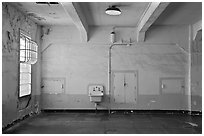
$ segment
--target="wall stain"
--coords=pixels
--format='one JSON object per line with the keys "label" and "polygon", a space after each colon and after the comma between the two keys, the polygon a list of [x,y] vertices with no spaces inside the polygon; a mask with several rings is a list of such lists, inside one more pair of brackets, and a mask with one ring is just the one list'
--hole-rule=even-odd
{"label": "wall stain", "polygon": [[28,16],[41,21],[42,20],[47,20],[44,18],[39,16],[35,13],[28,13],[27,16]]}
{"label": "wall stain", "polygon": [[[18,100],[18,87],[19,89],[18,82],[18,74],[17,70],[19,63],[18,57],[19,51],[19,29],[21,29],[30,34],[30,36],[36,36],[37,25],[26,17],[25,15],[20,12],[14,7],[8,3],[6,2],[2,2],[2,21],[3,19],[2,28],[2,79],[4,82],[4,84],[2,84],[2,91],[4,92],[2,95],[2,105],[4,105],[2,108],[2,127],[5,126],[13,121],[26,114],[30,111],[32,111],[32,109],[26,109],[19,113],[18,110],[19,110],[17,106]],[[11,85],[13,86],[8,86]]]}
{"label": "wall stain", "polygon": [[8,14],[8,18],[10,18],[10,14],[9,10],[8,5],[3,3],[3,5],[2,3],[3,9],[6,13],[7,16]]}
{"label": "wall stain", "polygon": [[6,44],[5,49],[8,49],[6,50],[10,53],[12,49],[13,38],[10,32],[8,31],[6,32],[7,36],[7,40]]}
{"label": "wall stain", "polygon": [[53,32],[52,31],[51,27],[46,27],[48,26],[42,28],[42,37],[41,37],[42,39],[45,35],[49,35],[51,33],[49,32]]}

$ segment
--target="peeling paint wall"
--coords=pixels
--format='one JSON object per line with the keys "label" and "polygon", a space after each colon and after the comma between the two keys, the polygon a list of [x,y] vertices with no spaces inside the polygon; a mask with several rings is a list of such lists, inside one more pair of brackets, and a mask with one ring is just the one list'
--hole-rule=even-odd
{"label": "peeling paint wall", "polygon": [[[32,91],[33,89],[32,96],[30,102],[30,103],[26,109],[20,110],[21,107],[25,107],[25,104],[26,106],[28,100],[24,99],[19,100],[18,98],[19,68],[19,57],[18,59],[19,51],[19,28],[23,30],[29,34],[33,40],[34,40],[39,44],[40,38],[39,40],[39,36],[41,29],[38,25],[29,19],[24,15],[8,3],[2,3],[2,126],[4,127],[8,124],[13,122],[13,121],[22,117],[27,114],[28,114],[35,109],[34,105],[39,102],[35,100],[37,96],[35,92],[38,90],[38,98],[40,93],[40,92],[39,88],[36,88],[36,86],[32,86]],[[31,68],[34,69],[38,64],[34,64],[36,65]],[[32,73],[33,77],[35,77],[36,73]]]}
{"label": "peeling paint wall", "polygon": [[[79,40],[79,34],[76,28],[72,27],[59,26],[47,27],[43,28],[45,32],[43,36],[42,51],[42,78],[65,78],[65,90],[63,93],[55,94],[42,93],[42,109],[94,109],[94,103],[89,102],[88,92],[87,88],[89,84],[103,84],[105,88],[105,95],[102,102],[98,108],[104,109],[108,109],[110,105],[108,94],[108,61],[109,55],[108,53],[110,45],[110,34],[113,28],[109,27],[90,27],[90,40],[86,43],[82,43]],[[114,47],[112,50],[112,70],[138,70],[139,80],[138,87],[138,97],[137,104],[111,104],[111,108],[120,109],[148,109],[175,110],[188,109],[188,96],[186,92],[188,89],[188,82],[185,82],[185,91],[183,95],[174,94],[164,95],[160,94],[160,86],[159,82],[161,77],[181,77],[188,81],[188,56],[186,50],[188,50],[188,26],[156,26],[149,30],[145,43],[141,44],[137,43],[129,47]],[[115,28],[116,36],[116,43],[136,42],[136,28],[120,27],[122,28]]]}

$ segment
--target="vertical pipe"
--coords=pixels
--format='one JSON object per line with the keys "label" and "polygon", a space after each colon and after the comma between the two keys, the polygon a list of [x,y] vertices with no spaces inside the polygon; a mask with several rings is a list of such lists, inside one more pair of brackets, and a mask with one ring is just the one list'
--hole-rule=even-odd
{"label": "vertical pipe", "polygon": [[97,103],[95,101],[95,113],[97,113]]}
{"label": "vertical pipe", "polygon": [[[108,83],[109,97],[109,110],[108,108],[109,112],[110,115],[111,105],[111,73],[112,75],[111,70],[111,50],[113,47],[114,46],[118,45],[119,46],[128,45],[126,44],[112,44],[109,48],[109,53],[108,66]],[[131,44],[133,43],[128,43]]]}
{"label": "vertical pipe", "polygon": [[109,109],[109,113],[110,115],[111,105],[111,48],[115,45],[113,44],[109,47],[109,50],[108,54],[109,52],[108,66],[108,83],[109,97],[109,108],[108,111]]}
{"label": "vertical pipe", "polygon": [[189,37],[188,41],[189,39],[188,50],[189,50],[188,57],[188,108],[191,114],[192,109],[191,106],[191,51],[192,37],[192,27],[193,26],[189,25]]}

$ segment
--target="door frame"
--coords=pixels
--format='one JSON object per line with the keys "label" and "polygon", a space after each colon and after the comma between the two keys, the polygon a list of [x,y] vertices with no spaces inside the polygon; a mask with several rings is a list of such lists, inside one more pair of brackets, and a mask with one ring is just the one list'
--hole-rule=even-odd
{"label": "door frame", "polygon": [[123,74],[128,73],[132,73],[136,74],[136,81],[137,79],[136,84],[136,91],[135,89],[136,92],[135,93],[136,97],[135,95],[136,99],[136,104],[138,100],[137,101],[139,89],[139,80],[138,79],[139,75],[138,72],[139,74],[138,70],[112,70],[111,73],[111,90],[110,94],[111,94],[110,100],[110,104],[113,103],[114,103],[114,87],[113,89],[114,85],[114,74],[117,73],[125,73]]}

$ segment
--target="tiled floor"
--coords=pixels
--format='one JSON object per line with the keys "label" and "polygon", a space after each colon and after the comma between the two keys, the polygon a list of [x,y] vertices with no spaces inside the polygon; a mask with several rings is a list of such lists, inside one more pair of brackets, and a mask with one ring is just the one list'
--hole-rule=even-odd
{"label": "tiled floor", "polygon": [[42,113],[39,115],[25,120],[11,128],[2,133],[19,134],[159,134],[157,133],[164,134],[198,134],[202,133],[202,119],[201,115],[197,116],[192,116],[184,114],[153,114],[131,113],[115,113],[111,114],[105,113],[81,113],[77,112],[73,113],[69,113],[65,112],[66,113]]}

